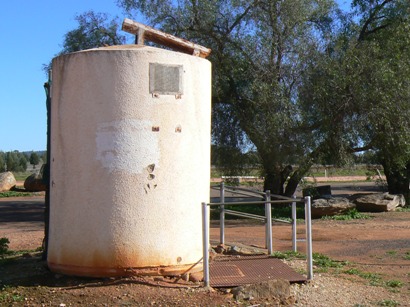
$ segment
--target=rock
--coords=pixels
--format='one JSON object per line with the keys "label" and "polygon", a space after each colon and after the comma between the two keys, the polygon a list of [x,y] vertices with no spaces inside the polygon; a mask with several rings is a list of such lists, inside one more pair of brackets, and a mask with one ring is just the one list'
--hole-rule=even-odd
{"label": "rock", "polygon": [[223,254],[226,250],[224,245],[220,244],[214,248],[215,252],[219,254]]}
{"label": "rock", "polygon": [[373,193],[375,194],[370,194],[360,197],[355,200],[357,210],[363,212],[379,212],[394,211],[398,207],[402,207],[405,205],[405,201],[403,195],[392,195],[388,193]]}
{"label": "rock", "polygon": [[229,255],[257,255],[263,254],[267,253],[263,250],[259,248],[245,245],[239,243],[235,243],[237,244],[227,247],[226,250],[225,249],[224,254]]}
{"label": "rock", "polygon": [[197,272],[189,274],[189,281],[194,282],[199,282],[203,281],[203,272]]}
{"label": "rock", "polygon": [[24,183],[24,187],[26,191],[31,192],[35,192],[46,191],[46,186],[43,181],[42,175],[33,173],[33,174],[26,178]]}
{"label": "rock", "polygon": [[262,282],[257,284],[253,284],[241,286],[234,288],[231,292],[236,300],[247,300],[258,299],[271,298],[275,297],[281,301],[287,301],[290,296],[290,285],[289,281],[282,279],[274,279],[266,282]]}
{"label": "rock", "polygon": [[4,173],[0,173],[0,192],[7,191],[16,186],[16,180],[14,176],[11,172],[2,172]]}
{"label": "rock", "polygon": [[355,204],[350,202],[347,198],[339,197],[335,197],[327,199],[317,199],[313,201],[311,210],[311,214],[312,218],[320,218],[323,216],[331,216],[345,213],[350,210],[355,208]]}

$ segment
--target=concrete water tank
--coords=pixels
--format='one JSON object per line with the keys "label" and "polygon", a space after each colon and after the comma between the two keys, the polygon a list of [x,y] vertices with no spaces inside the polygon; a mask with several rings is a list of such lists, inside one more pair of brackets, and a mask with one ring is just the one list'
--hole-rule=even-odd
{"label": "concrete water tank", "polygon": [[169,275],[179,274],[191,269],[195,271],[201,270],[202,246],[201,202],[209,200],[210,158],[211,66],[208,60],[190,55],[146,46],[127,45],[87,50],[57,57],[52,62],[52,72],[50,208],[50,220],[48,254],[48,265],[52,271],[65,274],[85,276],[114,276],[134,274]]}

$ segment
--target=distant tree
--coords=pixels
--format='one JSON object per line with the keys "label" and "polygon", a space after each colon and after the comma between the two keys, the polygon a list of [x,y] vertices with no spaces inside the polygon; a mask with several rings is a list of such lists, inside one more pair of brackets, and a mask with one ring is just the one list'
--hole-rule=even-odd
{"label": "distant tree", "polygon": [[5,154],[4,152],[0,152],[0,172],[5,172],[6,170],[6,163]]}
{"label": "distant tree", "polygon": [[7,171],[17,171],[19,167],[19,159],[17,150],[12,152],[7,152],[6,155],[6,159]]}
{"label": "distant tree", "polygon": [[33,165],[34,170],[35,169],[37,165],[38,165],[40,161],[40,157],[39,156],[36,152],[32,151],[29,158],[30,164]]}
{"label": "distant tree", "polygon": [[25,172],[27,169],[27,159],[25,155],[24,154],[20,154],[19,157],[19,166],[17,171],[21,172]]}
{"label": "distant tree", "polygon": [[41,159],[44,164],[47,163],[47,151],[46,151],[42,153],[41,158]]}

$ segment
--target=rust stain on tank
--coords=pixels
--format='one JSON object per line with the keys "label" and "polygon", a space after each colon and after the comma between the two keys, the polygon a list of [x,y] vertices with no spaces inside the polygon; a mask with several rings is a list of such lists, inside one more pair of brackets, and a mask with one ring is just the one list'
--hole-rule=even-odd
{"label": "rust stain on tank", "polygon": [[150,266],[145,265],[148,262],[140,259],[138,253],[131,253],[124,250],[108,254],[115,254],[114,259],[105,255],[107,254],[97,250],[92,253],[91,259],[85,259],[81,256],[77,257],[75,255],[66,253],[62,259],[55,260],[52,254],[50,255],[48,263],[49,268],[53,271],[68,275],[96,277],[145,275],[156,276],[175,276],[188,273],[201,272],[203,269],[201,261],[193,264],[181,264],[182,257],[177,257],[175,264],[163,265],[162,255],[157,255],[151,254],[149,258]]}

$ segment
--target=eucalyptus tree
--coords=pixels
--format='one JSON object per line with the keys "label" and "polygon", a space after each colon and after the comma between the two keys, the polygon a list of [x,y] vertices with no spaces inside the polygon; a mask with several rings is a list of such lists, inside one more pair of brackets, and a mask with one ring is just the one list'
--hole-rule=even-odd
{"label": "eucalyptus tree", "polygon": [[108,15],[104,13],[97,13],[93,11],[88,11],[74,17],[78,23],[78,27],[66,33],[64,37],[63,48],[61,54],[99,47],[124,44],[125,40],[125,36],[119,33],[119,20],[116,18],[110,20]]}
{"label": "eucalyptus tree", "polygon": [[[124,35],[120,34],[119,29],[120,27],[118,18],[110,19],[109,14],[95,12],[91,10],[75,16],[75,19],[78,24],[76,28],[69,31],[64,35],[62,49],[56,56],[60,55],[92,48],[115,45],[120,45],[125,43],[126,39]],[[51,61],[47,64],[43,64],[43,70],[48,74],[51,68]]]}
{"label": "eucalyptus tree", "polygon": [[[333,0],[186,0],[167,1],[121,0],[117,3],[131,13],[143,14],[151,25],[173,34],[196,42],[212,49],[210,59],[213,64],[213,140],[215,144],[242,149],[247,146],[255,146],[260,157],[265,179],[264,188],[276,194],[292,195],[302,177],[309,168],[321,145],[314,149],[311,134],[302,121],[297,97],[302,75],[308,64],[318,58],[332,30],[333,15],[336,7]],[[297,170],[291,168],[291,164],[300,166]]]}
{"label": "eucalyptus tree", "polygon": [[342,161],[351,152],[371,149],[377,153],[378,161],[383,165],[390,193],[396,194],[401,193],[409,200],[410,158],[410,69],[410,37],[409,2],[404,0],[358,0],[353,2],[355,10],[359,17],[351,20],[350,25],[340,32],[338,38],[328,48],[322,59],[307,69],[303,85],[300,89],[299,96],[304,107],[305,122],[309,122],[316,139],[329,139],[327,152]]}

